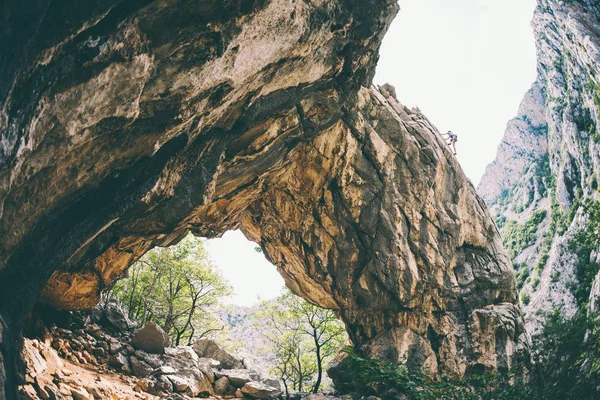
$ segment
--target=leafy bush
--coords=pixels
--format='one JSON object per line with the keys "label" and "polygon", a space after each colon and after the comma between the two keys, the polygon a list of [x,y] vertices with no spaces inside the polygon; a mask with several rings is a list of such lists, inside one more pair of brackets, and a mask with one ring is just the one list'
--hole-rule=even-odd
{"label": "leafy bush", "polygon": [[537,400],[585,400],[600,399],[600,318],[583,314],[577,315],[570,319],[562,319],[557,311],[548,317],[547,323],[541,334],[534,338],[532,359],[532,363],[520,361],[520,366],[511,372],[470,376],[462,380],[443,376],[433,379],[428,375],[426,370],[408,368],[405,363],[393,365],[376,360],[366,359],[353,350],[348,350],[348,356],[343,362],[346,385],[340,391],[354,395],[357,397],[375,395],[386,399],[388,393],[402,393],[410,400],[514,400],[518,399]]}
{"label": "leafy bush", "polygon": [[364,358],[359,353],[352,349],[346,349],[348,355],[343,362],[345,387],[339,389],[345,393],[351,393],[357,397],[374,395],[389,398],[398,394],[403,394],[411,400],[509,400],[521,398],[528,395],[528,389],[521,383],[512,384],[519,374],[512,373],[475,375],[462,380],[446,376],[433,378],[423,369],[408,368],[405,362],[395,365],[376,360]]}
{"label": "leafy bush", "polygon": [[524,293],[521,293],[521,300],[524,305],[528,305],[530,302],[530,294],[526,292],[522,292]]}
{"label": "leafy bush", "polygon": [[526,280],[529,276],[529,269],[525,264],[515,275],[517,288],[520,290],[522,289],[526,281]]}
{"label": "leafy bush", "polygon": [[588,222],[585,228],[576,235],[570,242],[570,249],[577,255],[579,262],[578,261],[576,272],[578,284],[573,287],[573,293],[581,309],[586,309],[588,304],[590,291],[594,280],[600,269],[600,264],[590,260],[592,251],[600,246],[600,202],[587,201],[583,205],[584,211],[588,217]]}
{"label": "leafy bush", "polygon": [[584,313],[577,315],[570,319],[563,319],[556,309],[549,317],[541,335],[535,338],[533,342],[534,353],[532,354],[534,363],[529,384],[531,391],[530,400],[569,400],[600,399],[600,324],[600,319],[596,316],[588,316]]}
{"label": "leafy bush", "polygon": [[505,224],[507,220],[505,216],[503,215],[501,215],[497,217],[495,221],[498,228],[501,229]]}
{"label": "leafy bush", "polygon": [[515,221],[510,221],[506,223],[503,233],[503,245],[509,250],[510,254],[513,259],[526,248],[532,245],[535,241],[537,229],[538,225],[546,218],[547,212],[544,210],[537,210],[525,224],[521,225],[517,224]]}

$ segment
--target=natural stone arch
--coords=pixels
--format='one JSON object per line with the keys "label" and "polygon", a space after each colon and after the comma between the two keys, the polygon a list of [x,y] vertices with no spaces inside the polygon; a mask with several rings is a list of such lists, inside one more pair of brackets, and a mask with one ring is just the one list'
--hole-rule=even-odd
{"label": "natural stone arch", "polygon": [[17,40],[16,62],[1,59],[0,130],[4,131],[0,167],[0,315],[5,320],[0,348],[9,375],[14,374],[13,349],[22,324],[44,286],[42,300],[62,309],[93,307],[101,291],[152,246],[173,244],[189,231],[209,238],[236,227],[262,246],[294,292],[318,304],[339,310],[354,343],[375,357],[397,362],[404,354],[415,362],[462,374],[474,365],[489,369],[508,366],[523,337],[510,262],[502,248],[498,233],[484,206],[432,126],[418,111],[409,111],[395,101],[390,89],[369,88],[381,38],[398,6],[393,0],[374,0],[367,6],[351,0],[291,1],[234,1],[225,9],[220,2],[172,1],[127,3],[108,2],[82,9],[53,32],[50,26],[71,8],[44,10],[8,4],[10,15],[39,16],[37,30],[25,25],[17,39],[19,18],[15,18],[13,30],[3,31],[2,43]]}
{"label": "natural stone arch", "polygon": [[[125,236],[93,258],[87,248],[82,258],[93,260],[76,271],[57,270],[43,292],[43,299],[58,308],[75,309],[91,307],[98,302],[101,290],[111,284],[131,263],[155,244],[173,244],[191,230],[197,235],[211,237],[232,229],[241,229],[249,239],[259,243],[285,279],[286,285],[295,293],[323,307],[337,310],[347,325],[352,341],[373,356],[397,363],[406,356],[410,361],[428,366],[433,373],[439,368],[462,375],[470,366],[485,370],[510,367],[522,332],[510,265],[486,209],[429,122],[418,111],[409,111],[396,102],[388,89],[361,89],[352,108],[340,107],[334,89],[306,94],[295,107],[277,112],[243,133],[223,149],[210,184],[210,194],[172,229],[164,221],[169,209],[181,209],[178,194],[186,179],[173,179],[172,169],[167,169],[143,202],[161,199],[143,218],[136,216],[124,229],[145,233],[157,228],[157,236]],[[174,170],[183,170],[202,159],[186,156]]]}

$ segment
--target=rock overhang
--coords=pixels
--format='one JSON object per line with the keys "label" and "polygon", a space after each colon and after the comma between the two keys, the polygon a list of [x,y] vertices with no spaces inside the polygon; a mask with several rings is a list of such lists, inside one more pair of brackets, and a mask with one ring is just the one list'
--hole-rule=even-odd
{"label": "rock overhang", "polygon": [[[508,364],[519,346],[524,346],[511,266],[489,214],[430,122],[420,113],[399,105],[390,87],[369,88],[381,39],[398,7],[395,1],[374,0],[365,5],[350,1],[293,2],[276,0],[231,2],[236,6],[224,11],[214,2],[151,2],[85,10],[66,32],[43,41],[30,32],[36,45],[21,55],[26,67],[4,70],[12,85],[2,96],[3,166],[0,175],[1,226],[0,271],[0,313],[18,328],[42,288],[42,300],[62,309],[90,308],[128,266],[152,247],[174,244],[189,231],[208,238],[237,227],[260,245],[295,293],[340,313],[355,344],[373,356],[396,362],[406,355],[433,368],[462,374],[480,363],[490,370]],[[512,319],[516,328],[500,336],[491,331],[503,319]],[[513,346],[511,354],[494,349]]]}

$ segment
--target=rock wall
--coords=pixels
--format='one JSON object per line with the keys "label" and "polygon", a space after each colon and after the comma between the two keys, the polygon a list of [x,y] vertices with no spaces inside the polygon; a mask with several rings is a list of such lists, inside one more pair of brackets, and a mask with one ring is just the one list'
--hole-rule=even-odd
{"label": "rock wall", "polygon": [[532,23],[534,30],[538,59],[538,78],[524,100],[517,118],[509,123],[496,159],[488,168],[478,188],[479,192],[490,206],[502,231],[506,246],[512,253],[528,327],[534,330],[542,324],[546,313],[558,308],[567,317],[581,308],[587,309],[592,281],[598,269],[597,257],[598,241],[593,238],[597,223],[599,166],[600,162],[600,133],[599,129],[600,95],[598,75],[600,65],[599,8],[594,1],[567,1],[539,0]]}
{"label": "rock wall", "polygon": [[319,305],[337,310],[346,324],[353,342],[368,355],[395,362],[406,356],[411,362],[458,374],[509,367],[518,351],[526,345],[510,262],[486,208],[435,129],[420,112],[407,110],[396,101],[392,87],[370,88],[381,38],[398,8],[394,0],[350,1],[231,0],[225,8],[221,2],[171,1],[100,1],[81,4],[64,0],[62,4],[5,2],[1,44],[11,43],[11,57],[0,58],[0,132],[0,315],[6,322],[1,348],[9,378],[16,373],[14,349],[23,322],[38,298],[56,308],[72,310],[92,307],[106,288],[151,247],[174,244],[188,232],[212,238],[236,227],[260,245],[294,292]]}

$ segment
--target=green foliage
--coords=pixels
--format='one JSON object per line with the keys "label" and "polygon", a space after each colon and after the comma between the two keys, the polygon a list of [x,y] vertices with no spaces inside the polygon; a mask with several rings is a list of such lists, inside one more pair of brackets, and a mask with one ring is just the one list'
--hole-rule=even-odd
{"label": "green foliage", "polygon": [[507,220],[505,216],[503,215],[501,215],[497,217],[495,221],[498,228],[501,229],[505,224]]}
{"label": "green foliage", "polygon": [[553,180],[552,174],[549,161],[549,157],[547,153],[541,158],[537,161],[536,166],[536,178],[538,190],[542,197],[546,196],[547,192],[547,188],[550,187]]}
{"label": "green foliage", "polygon": [[504,212],[507,208],[508,204],[512,201],[512,195],[510,190],[504,189],[501,193],[497,200],[495,202],[499,207],[499,213],[500,213]]}
{"label": "green foliage", "polygon": [[274,301],[261,303],[262,311],[255,316],[256,320],[263,326],[257,326],[263,336],[270,342],[276,358],[276,364],[273,371],[284,383],[286,394],[291,389],[301,392],[308,390],[316,393],[321,385],[324,367],[338,351],[340,347],[348,341],[344,325],[336,317],[334,311],[324,309],[314,305],[294,295],[287,288],[283,294]]}
{"label": "green foliage", "polygon": [[350,393],[357,397],[374,395],[383,398],[391,397],[393,393],[401,393],[411,400],[505,400],[522,398],[518,396],[528,395],[528,389],[520,383],[510,384],[515,378],[515,373],[477,375],[461,380],[445,376],[434,379],[423,369],[409,368],[405,362],[395,365],[372,359],[364,358],[356,351],[352,349],[346,349],[347,355],[342,364],[345,385],[340,390],[345,393]]}
{"label": "green foliage", "polygon": [[551,282],[557,282],[559,279],[561,274],[560,271],[556,271],[556,270],[552,272],[551,277]]}
{"label": "green foliage", "polygon": [[555,234],[562,235],[566,231],[568,227],[567,222],[556,194],[556,184],[553,178],[551,189],[551,220],[549,230],[550,236],[554,236]]}
{"label": "green foliage", "polygon": [[519,271],[515,273],[516,283],[518,290],[522,289],[526,281],[526,280],[529,276],[529,268],[525,265],[524,264]]}
{"label": "green foliage", "polygon": [[536,234],[538,225],[545,219],[547,214],[545,210],[537,210],[525,224],[521,225],[517,224],[516,221],[511,221],[507,222],[503,231],[503,242],[505,247],[509,250],[512,260],[526,248],[532,245],[535,241]]}
{"label": "green foliage", "polygon": [[510,372],[469,376],[461,380],[443,376],[432,379],[424,369],[411,369],[404,363],[394,365],[362,357],[354,350],[348,350],[348,355],[342,363],[345,385],[339,389],[343,392],[353,394],[355,398],[373,395],[387,398],[386,393],[401,393],[410,400],[514,400],[518,399],[539,400],[582,400],[600,399],[600,318],[583,314],[577,315],[570,319],[562,319],[556,310],[549,318],[541,334],[534,337],[532,363],[518,360],[520,367]]}
{"label": "green foliage", "polygon": [[529,398],[533,400],[565,400],[574,399],[579,400],[600,398],[600,391],[598,387],[600,380],[600,319],[596,316],[588,316],[584,313],[576,315],[570,319],[562,319],[556,309],[549,317],[541,335],[534,337],[533,348],[533,355],[534,367],[531,372],[531,379],[528,385],[531,390]]}
{"label": "green foliage", "polygon": [[217,318],[210,313],[210,308],[222,298],[232,293],[230,286],[210,262],[201,240],[189,235],[178,244],[167,248],[153,248],[130,268],[128,277],[117,282],[109,293],[109,298],[116,298],[126,309],[130,318],[141,325],[149,321],[153,321],[160,325],[166,333],[171,336],[175,345],[179,345],[184,339],[187,344],[217,327]]}
{"label": "green foliage", "polygon": [[588,222],[585,228],[576,235],[569,243],[571,249],[577,256],[579,261],[577,265],[576,272],[578,283],[572,289],[577,302],[581,309],[586,309],[588,304],[590,291],[594,280],[600,269],[600,264],[590,260],[592,251],[598,248],[600,244],[600,202],[587,201],[583,204],[584,212],[588,217]]}
{"label": "green foliage", "polygon": [[525,205],[523,204],[513,205],[513,211],[518,214],[522,213],[525,209]]}
{"label": "green foliage", "polygon": [[530,294],[526,292],[522,292],[521,295],[521,301],[524,305],[528,305],[530,303],[531,297],[530,299]]}
{"label": "green foliage", "polygon": [[582,132],[586,132],[591,135],[595,134],[596,130],[596,124],[594,120],[591,115],[590,111],[586,109],[582,109],[582,110],[574,115],[574,121],[577,127],[578,131]]}

